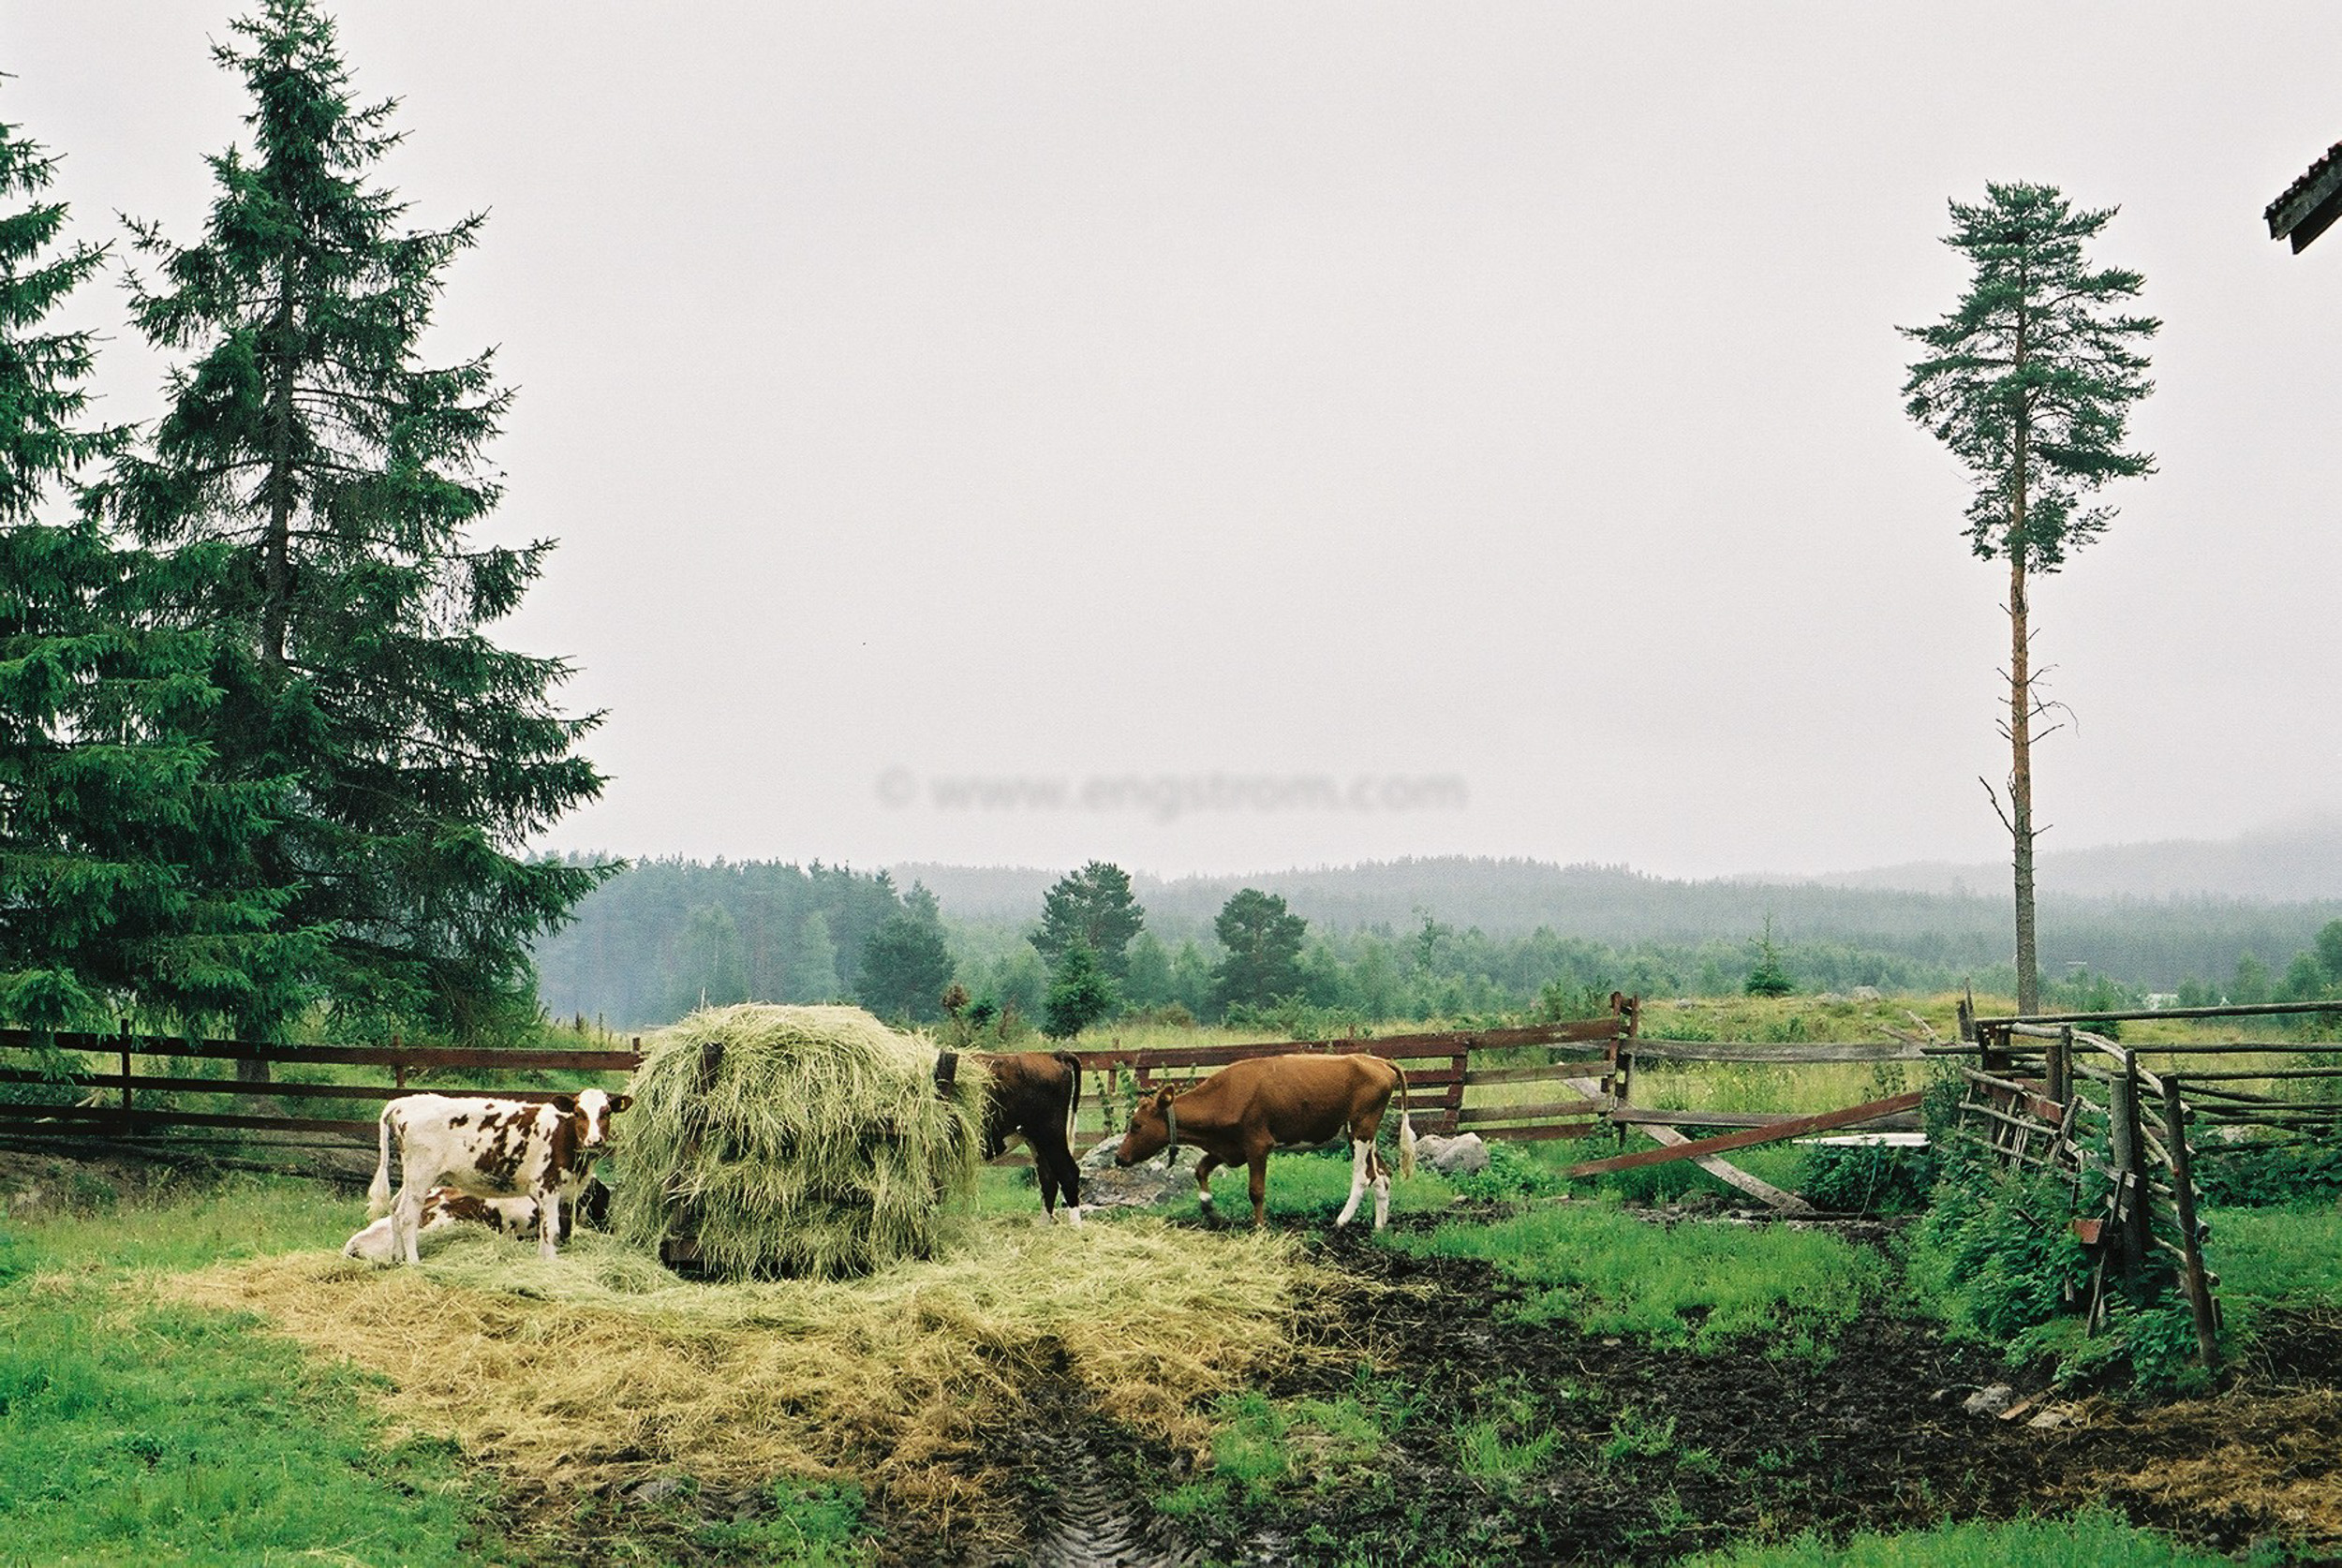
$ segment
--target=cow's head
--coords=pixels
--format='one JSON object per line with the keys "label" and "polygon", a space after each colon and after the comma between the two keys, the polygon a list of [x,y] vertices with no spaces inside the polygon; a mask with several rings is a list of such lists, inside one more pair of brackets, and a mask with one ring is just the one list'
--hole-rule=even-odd
{"label": "cow's head", "polygon": [[601,1089],[586,1089],[571,1099],[563,1096],[553,1103],[571,1117],[577,1130],[577,1148],[582,1152],[596,1152],[606,1146],[610,1139],[612,1116],[631,1106],[631,1096],[627,1094],[611,1095]]}
{"label": "cow's head", "polygon": [[1173,1108],[1174,1090],[1167,1085],[1139,1102],[1134,1108],[1124,1137],[1115,1155],[1117,1166],[1127,1168],[1169,1147],[1171,1160],[1176,1161],[1176,1112]]}

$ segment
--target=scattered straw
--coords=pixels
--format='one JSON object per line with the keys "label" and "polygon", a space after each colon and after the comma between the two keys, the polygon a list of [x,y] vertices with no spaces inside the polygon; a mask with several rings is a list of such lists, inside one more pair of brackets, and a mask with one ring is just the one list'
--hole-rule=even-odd
{"label": "scattered straw", "polygon": [[1024,1385],[1059,1377],[1085,1386],[1105,1415],[1184,1447],[1200,1448],[1208,1435],[1201,1406],[1296,1354],[1293,1322],[1316,1272],[1276,1235],[1200,1235],[1141,1220],[1074,1229],[1003,1220],[979,1228],[976,1245],[945,1259],[899,1265],[860,1281],[682,1282],[612,1238],[581,1232],[551,1265],[511,1239],[484,1235],[455,1239],[419,1267],[376,1268],[328,1254],[292,1254],[225,1265],[166,1281],[169,1293],[193,1303],[256,1311],[300,1342],[388,1378],[387,1406],[403,1426],[454,1437],[469,1453],[544,1488],[609,1486],[664,1472],[748,1482],[785,1474],[844,1473],[943,1523],[998,1527],[1006,1497],[994,1468]]}
{"label": "scattered straw", "polygon": [[647,1251],[671,1235],[692,1238],[709,1273],[727,1279],[856,1276],[904,1259],[934,1256],[942,1243],[945,1206],[973,1194],[980,1129],[981,1072],[971,1058],[960,1093],[947,1102],[934,1092],[935,1047],[895,1032],[857,1008],[746,1005],[699,1011],[656,1037],[630,1086],[635,1104],[615,1124],[614,1232]]}

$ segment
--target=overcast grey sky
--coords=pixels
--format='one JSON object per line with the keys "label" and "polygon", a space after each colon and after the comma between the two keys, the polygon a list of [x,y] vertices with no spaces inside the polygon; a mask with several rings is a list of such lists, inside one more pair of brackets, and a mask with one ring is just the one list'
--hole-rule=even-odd
{"label": "overcast grey sky", "polygon": [[[1944,203],[2024,178],[2121,211],[2095,255],[2145,272],[2158,388],[2135,422],[2162,473],[2117,490],[2118,524],[2037,593],[2038,653],[2082,722],[2042,748],[2037,795],[2054,847],[2235,831],[2342,806],[2342,544],[2332,439],[2342,376],[2342,233],[2296,257],[2264,236],[2261,207],[2342,133],[2342,8],[2328,5],[1101,5],[379,3],[335,7],[362,92],[401,96],[408,141],[387,170],[426,224],[488,209],[484,244],[452,270],[437,338],[445,359],[493,342],[520,397],[497,454],[510,483],[498,533],[562,540],[508,641],[577,662],[569,702],[610,714],[590,749],[613,782],[551,841],[610,852],[1069,864],[1095,855],[1169,874],[1457,851],[1614,861],[1680,876],[1993,856],[2006,846],[1976,778],[2008,767],[1994,729],[2004,574],[1966,555],[1962,473],[1900,410],[1905,326],[1942,315],[1963,286]],[[205,53],[235,7],[173,3],[8,6],[0,113],[66,155],[61,188],[94,238],[128,212],[191,237],[209,194],[201,157],[243,135],[239,87]],[[116,329],[103,376],[111,418],[151,417],[161,377],[107,288],[83,309]],[[953,805],[958,791],[1009,791],[1014,806]]]}

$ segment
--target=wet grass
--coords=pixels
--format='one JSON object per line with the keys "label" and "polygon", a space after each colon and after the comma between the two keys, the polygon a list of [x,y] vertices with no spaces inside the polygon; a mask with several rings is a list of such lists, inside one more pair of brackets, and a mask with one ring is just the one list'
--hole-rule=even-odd
{"label": "wet grass", "polygon": [[299,1561],[431,1565],[505,1561],[482,1524],[490,1495],[446,1443],[393,1441],[368,1405],[365,1382],[347,1369],[310,1361],[248,1316],[158,1303],[143,1286],[152,1277],[205,1261],[334,1244],[348,1233],[343,1206],[308,1183],[240,1179],[211,1189],[166,1193],[160,1202],[115,1203],[0,1230],[0,1564],[246,1564]]}
{"label": "wet grass", "polygon": [[1832,1335],[1895,1290],[1895,1273],[1886,1257],[1824,1232],[1688,1223],[1665,1226],[1636,1218],[1611,1202],[1551,1204],[1489,1223],[1449,1222],[1427,1235],[1396,1235],[1388,1244],[1419,1254],[1483,1260],[1530,1289],[1511,1311],[1520,1321],[1562,1324],[1590,1334],[1629,1336],[1654,1346],[1713,1350],[1743,1338],[1766,1337],[1777,1356],[1822,1357]]}
{"label": "wet grass", "polygon": [[1863,1534],[1838,1545],[1810,1535],[1783,1545],[1739,1548],[1685,1559],[1680,1568],[2005,1568],[2013,1563],[2031,1568],[2234,1568],[2235,1559],[2184,1547],[2166,1535],[2137,1528],[2110,1514],[2086,1514],[2065,1519],[1953,1524],[1898,1535]]}

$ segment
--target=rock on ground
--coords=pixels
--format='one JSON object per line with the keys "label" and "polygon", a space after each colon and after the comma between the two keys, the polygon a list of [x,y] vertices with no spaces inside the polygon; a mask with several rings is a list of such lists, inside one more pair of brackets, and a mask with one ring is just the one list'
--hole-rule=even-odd
{"label": "rock on ground", "polygon": [[1419,1161],[1430,1165],[1445,1177],[1484,1171],[1490,1166],[1490,1159],[1486,1143],[1478,1133],[1464,1133],[1454,1137],[1432,1134],[1423,1135],[1416,1140],[1416,1154]]}
{"label": "rock on ground", "polygon": [[1104,1139],[1080,1157],[1082,1203],[1084,1207],[1150,1206],[1183,1190],[1193,1190],[1193,1150],[1187,1151],[1178,1166],[1167,1168],[1160,1155],[1126,1170],[1116,1167],[1113,1158],[1121,1139],[1118,1136]]}

